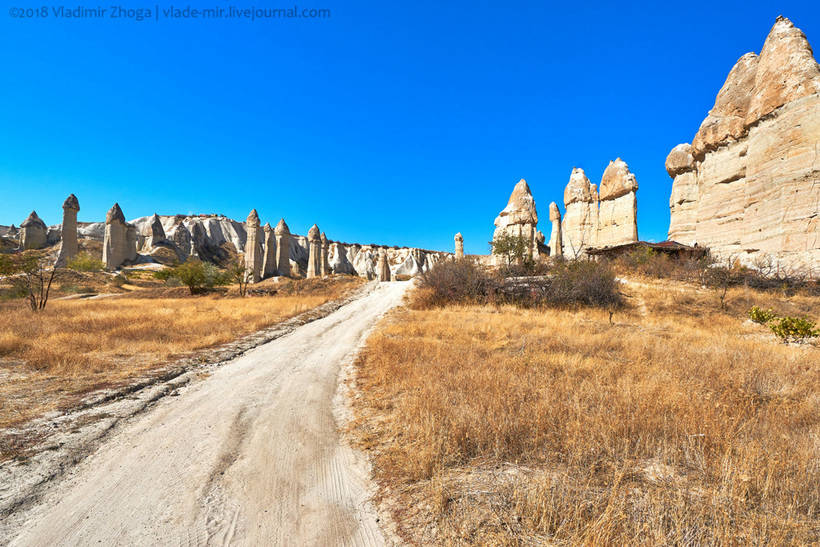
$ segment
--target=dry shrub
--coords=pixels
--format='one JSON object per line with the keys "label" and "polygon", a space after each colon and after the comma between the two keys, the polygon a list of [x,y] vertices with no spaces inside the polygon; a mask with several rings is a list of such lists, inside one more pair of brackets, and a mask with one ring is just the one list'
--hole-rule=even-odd
{"label": "dry shrub", "polygon": [[132,294],[99,299],[53,300],[43,312],[33,313],[21,302],[0,303],[0,413],[0,428],[19,424],[53,409],[70,406],[81,396],[95,389],[120,385],[172,364],[174,360],[198,350],[229,342],[342,296],[362,283],[360,279],[348,276],[317,281],[282,281],[283,295],[253,298],[228,298],[214,295],[186,297],[187,289],[162,289],[183,295],[174,297],[143,291]]}
{"label": "dry shrub", "polygon": [[[817,541],[820,528],[820,372],[817,349],[788,347],[756,334],[765,329],[707,306],[699,315],[655,306],[655,301],[682,298],[660,286],[643,288],[635,297],[647,300],[648,315],[626,310],[618,323],[609,327],[603,310],[525,310],[508,307],[463,306],[440,309],[397,311],[370,340],[357,366],[356,433],[362,446],[372,451],[378,481],[396,500],[394,507],[405,538],[416,544],[724,544],[809,544]],[[686,309],[704,307],[697,290],[684,288],[692,293]]]}
{"label": "dry shrub", "polygon": [[494,301],[495,294],[500,285],[500,280],[494,274],[470,259],[451,260],[439,264],[419,276],[419,287],[423,290],[413,305],[419,307],[433,307],[456,303],[485,303]]}

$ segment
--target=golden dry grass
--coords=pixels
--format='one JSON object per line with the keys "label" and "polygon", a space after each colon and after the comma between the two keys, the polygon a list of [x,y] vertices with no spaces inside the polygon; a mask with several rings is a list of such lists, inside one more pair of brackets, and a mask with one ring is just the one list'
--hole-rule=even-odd
{"label": "golden dry grass", "polygon": [[[229,342],[342,296],[363,282],[358,278],[346,276],[336,278],[283,282],[277,295],[241,298],[218,295],[189,297],[185,288],[141,291],[99,299],[52,300],[44,312],[32,313],[22,301],[0,303],[0,428],[16,426],[52,410],[60,409],[75,403],[78,397],[98,389],[126,384],[135,378],[170,364],[176,359],[195,351]],[[268,281],[258,286],[273,286]]]}
{"label": "golden dry grass", "polygon": [[606,311],[545,311],[473,306],[396,311],[370,339],[357,367],[356,384],[362,396],[354,402],[357,418],[352,429],[360,445],[371,452],[382,493],[395,514],[404,538],[415,544],[515,545],[520,544],[812,544],[820,538],[820,348],[780,344],[764,327],[744,321],[749,302],[790,312],[818,311],[819,299],[799,296],[788,298],[741,289],[729,291],[729,312],[721,312],[714,292],[678,285],[647,282],[625,288],[633,305],[610,325]]}

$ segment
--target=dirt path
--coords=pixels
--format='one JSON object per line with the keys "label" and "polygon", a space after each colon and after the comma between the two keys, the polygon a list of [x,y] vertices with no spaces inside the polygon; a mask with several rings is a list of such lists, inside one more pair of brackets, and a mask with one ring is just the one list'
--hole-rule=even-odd
{"label": "dirt path", "polygon": [[370,328],[383,313],[400,302],[409,283],[387,283],[324,318],[305,325],[287,335],[255,349],[214,372],[209,378],[180,389],[178,397],[166,397],[151,410],[125,425],[43,498],[43,503],[31,510],[12,545],[144,545],[148,544],[343,545],[380,545],[385,543],[369,502],[368,472],[363,458],[341,442],[335,417],[340,411],[337,390],[340,367],[351,359]]}

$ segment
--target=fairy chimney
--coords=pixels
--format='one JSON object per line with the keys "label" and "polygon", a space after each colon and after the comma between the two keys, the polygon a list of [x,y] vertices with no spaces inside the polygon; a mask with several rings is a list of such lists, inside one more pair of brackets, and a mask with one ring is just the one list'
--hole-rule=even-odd
{"label": "fairy chimney", "polygon": [[379,253],[377,265],[377,274],[379,282],[385,282],[391,280],[391,273],[387,259],[386,253],[383,249]]}
{"label": "fairy chimney", "polygon": [[280,276],[291,276],[289,256],[290,256],[290,235],[289,228],[283,219],[280,219],[274,230],[276,250],[276,273]]}
{"label": "fairy chimney", "polygon": [[262,269],[262,277],[269,277],[275,275],[276,271],[276,244],[274,231],[270,224],[266,223],[263,228],[264,238],[264,253]]}
{"label": "fairy chimney", "polygon": [[24,250],[33,249],[38,249],[44,247],[47,241],[47,228],[45,224],[40,218],[34,210],[20,226],[20,249]]}
{"label": "fairy chimney", "polygon": [[464,257],[463,242],[463,237],[460,232],[455,235],[454,239],[455,243],[455,258],[460,259]]}
{"label": "fairy chimney", "polygon": [[107,213],[103,246],[103,261],[107,270],[115,270],[128,261],[136,258],[136,235],[134,227],[126,223],[124,215],[119,205],[115,203]]}
{"label": "fairy chimney", "polygon": [[328,256],[329,252],[329,244],[328,239],[325,232],[321,232],[320,238],[321,244],[321,275],[324,276],[329,275],[330,272]]}
{"label": "fairy chimney", "polygon": [[552,225],[551,230],[551,234],[549,244],[550,252],[551,256],[563,256],[561,225],[561,216],[559,208],[555,202],[551,202],[549,208],[549,217]]}
{"label": "fairy chimney", "polygon": [[320,231],[317,225],[315,223],[308,232],[309,257],[306,277],[309,278],[316,277],[321,275],[322,267],[322,248]]}
{"label": "fairy chimney", "polygon": [[255,283],[261,280],[262,255],[262,251],[260,239],[260,222],[258,212],[253,208],[246,220],[246,234],[245,257],[246,278],[249,283]]}
{"label": "fairy chimney", "polygon": [[61,242],[57,260],[57,265],[62,266],[66,265],[70,260],[76,256],[78,249],[77,214],[80,208],[76,196],[72,194],[63,202],[63,218],[61,228]]}

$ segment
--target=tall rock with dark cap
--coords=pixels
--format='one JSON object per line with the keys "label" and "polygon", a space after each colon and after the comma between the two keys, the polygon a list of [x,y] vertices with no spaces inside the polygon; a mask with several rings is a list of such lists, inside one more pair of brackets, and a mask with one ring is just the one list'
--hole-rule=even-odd
{"label": "tall rock with dark cap", "polygon": [[321,275],[322,264],[321,235],[318,227],[315,223],[309,230],[307,235],[309,250],[309,256],[306,277],[309,278],[316,277]]}
{"label": "tall rock with dark cap", "polygon": [[669,239],[708,248],[713,256],[753,266],[770,263],[784,273],[801,272],[817,277],[820,265],[820,163],[817,159],[820,146],[820,69],[805,35],[786,18],[778,17],[758,55],[749,52],[738,60],[718,93],[714,106],[702,123],[691,144],[677,145],[666,160],[667,171],[674,180],[671,193]]}
{"label": "tall rock with dark cap", "polygon": [[638,241],[637,216],[637,199],[636,195],[638,184],[634,175],[623,160],[618,158],[609,163],[603,174],[599,191],[599,198],[598,225],[595,246],[600,247],[614,246],[628,243],[632,243]]}
{"label": "tall rock with dark cap", "polygon": [[61,228],[61,242],[57,260],[57,265],[64,266],[78,254],[78,243],[77,214],[80,209],[78,201],[74,194],[70,194],[63,204],[63,218]]}
{"label": "tall rock with dark cap", "polygon": [[155,213],[143,226],[141,235],[142,237],[142,249],[145,251],[149,251],[161,244],[168,242],[164,228],[158,215]]}
{"label": "tall rock with dark cap", "polygon": [[136,258],[136,237],[135,228],[127,223],[119,205],[115,203],[106,215],[106,220],[102,256],[106,269],[115,270],[128,261]]}
{"label": "tall rock with dark cap", "polygon": [[276,271],[277,275],[286,277],[291,275],[290,264],[290,235],[289,228],[283,219],[280,219],[274,230],[276,249]]}
{"label": "tall rock with dark cap", "polygon": [[263,228],[264,240],[264,255],[262,269],[262,277],[269,277],[276,274],[276,244],[274,231],[270,224],[266,223]]}
{"label": "tall rock with dark cap", "polygon": [[377,270],[378,280],[381,282],[386,282],[391,280],[391,272],[390,270],[386,251],[382,249],[379,252],[377,264]]}
{"label": "tall rock with dark cap", "polygon": [[262,258],[262,250],[260,230],[260,220],[256,210],[253,208],[246,220],[246,234],[245,257],[246,278],[249,283],[255,283],[261,280]]}
{"label": "tall rock with dark cap", "polygon": [[464,257],[463,241],[463,237],[460,232],[455,234],[454,238],[455,248],[455,258],[460,259]]}
{"label": "tall rock with dark cap", "polygon": [[549,208],[549,216],[551,223],[551,234],[549,243],[550,253],[551,256],[556,257],[563,256],[561,222],[561,216],[559,208],[555,202],[551,202]]}
{"label": "tall rock with dark cap", "polygon": [[325,276],[330,274],[329,259],[329,242],[325,232],[321,232],[320,238],[321,244],[321,275]]}
{"label": "tall rock with dark cap", "polygon": [[35,249],[39,249],[45,246],[47,241],[48,228],[35,211],[32,211],[28,217],[20,224],[20,249],[24,250]]}
{"label": "tall rock with dark cap", "polygon": [[529,256],[533,259],[539,258],[537,229],[538,217],[534,199],[526,181],[522,178],[515,186],[506,206],[494,221],[495,228],[493,236],[493,240],[504,234],[521,237],[527,242]]}

